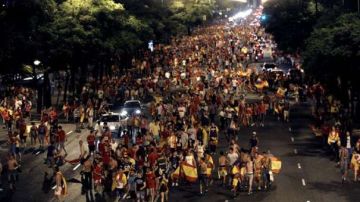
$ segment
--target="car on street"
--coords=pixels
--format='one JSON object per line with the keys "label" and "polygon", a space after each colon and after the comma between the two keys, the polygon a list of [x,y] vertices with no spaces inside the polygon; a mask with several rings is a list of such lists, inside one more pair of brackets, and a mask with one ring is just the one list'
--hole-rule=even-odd
{"label": "car on street", "polygon": [[142,113],[142,105],[140,101],[138,100],[129,100],[125,102],[121,110],[120,115],[124,117],[129,117],[137,115],[141,115]]}
{"label": "car on street", "polygon": [[110,113],[103,114],[100,118],[100,126],[104,128],[105,122],[111,133],[117,133],[122,131],[119,131],[119,130],[124,128],[126,125],[128,117],[124,116],[121,116],[120,113],[114,113],[110,112]]}

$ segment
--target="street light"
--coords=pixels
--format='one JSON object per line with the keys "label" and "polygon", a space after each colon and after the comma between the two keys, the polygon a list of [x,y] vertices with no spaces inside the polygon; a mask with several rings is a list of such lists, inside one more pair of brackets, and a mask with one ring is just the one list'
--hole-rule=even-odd
{"label": "street light", "polygon": [[40,65],[41,62],[39,60],[35,60],[34,63],[35,67],[36,66]]}

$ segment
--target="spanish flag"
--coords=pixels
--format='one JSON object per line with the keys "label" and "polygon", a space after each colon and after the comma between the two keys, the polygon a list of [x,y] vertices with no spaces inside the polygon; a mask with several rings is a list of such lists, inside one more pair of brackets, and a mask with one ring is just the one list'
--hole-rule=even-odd
{"label": "spanish flag", "polygon": [[185,162],[184,161],[181,165],[182,169],[182,173],[183,173],[186,180],[190,182],[196,182],[196,181],[198,177],[197,168],[195,166],[188,164]]}
{"label": "spanish flag", "polygon": [[258,89],[262,89],[269,86],[268,82],[265,80],[260,82],[256,84],[255,83],[255,87]]}
{"label": "spanish flag", "polygon": [[238,178],[234,178],[232,181],[232,185],[234,189],[235,188],[237,187],[239,182]]}
{"label": "spanish flag", "polygon": [[214,168],[214,164],[213,159],[210,155],[207,163],[207,172],[206,173],[208,177],[210,177],[213,169]]}
{"label": "spanish flag", "polygon": [[360,165],[360,154],[355,154],[352,156],[351,163],[351,167],[354,171],[357,170],[358,170],[359,174],[360,173],[360,169],[359,171]]}
{"label": "spanish flag", "polygon": [[171,175],[172,180],[175,180],[179,178],[180,174],[180,166],[176,168],[176,169]]}
{"label": "spanish flag", "polygon": [[280,173],[281,167],[282,167],[282,163],[279,159],[275,157],[271,157],[272,171],[272,172],[277,174]]}
{"label": "spanish flag", "polygon": [[231,169],[231,174],[236,175],[236,174],[240,174],[240,170],[238,166],[233,166],[232,171]]}

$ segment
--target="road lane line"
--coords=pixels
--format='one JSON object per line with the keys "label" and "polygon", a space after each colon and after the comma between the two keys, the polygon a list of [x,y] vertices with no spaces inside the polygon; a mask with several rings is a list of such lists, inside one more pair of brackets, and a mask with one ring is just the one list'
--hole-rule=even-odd
{"label": "road lane line", "polygon": [[65,134],[68,135],[72,133],[73,133],[73,131],[69,131],[69,132]]}
{"label": "road lane line", "polygon": [[76,165],[73,169],[73,171],[74,171],[79,168],[81,164],[80,163]]}
{"label": "road lane line", "polygon": [[291,137],[291,141],[294,142],[294,137]]}
{"label": "road lane line", "polygon": [[294,149],[294,153],[297,154],[298,153],[297,149]]}
{"label": "road lane line", "polygon": [[305,186],[306,186],[306,183],[304,178],[302,178],[302,185]]}
{"label": "road lane line", "polygon": [[301,170],[301,166],[300,163],[297,164],[299,170],[300,168]]}
{"label": "road lane line", "polygon": [[289,132],[293,131],[292,130],[291,126],[290,128],[289,126]]}

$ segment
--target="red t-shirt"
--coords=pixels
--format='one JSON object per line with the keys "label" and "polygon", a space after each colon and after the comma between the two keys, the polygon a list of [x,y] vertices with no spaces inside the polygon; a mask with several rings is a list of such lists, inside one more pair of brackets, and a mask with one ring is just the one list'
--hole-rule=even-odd
{"label": "red t-shirt", "polygon": [[58,142],[64,142],[66,138],[66,135],[64,130],[60,130],[59,132],[58,130],[58,140],[57,138]]}
{"label": "red t-shirt", "polygon": [[156,183],[155,178],[156,178],[154,173],[152,172],[148,173],[146,173],[146,184],[147,188],[154,188],[156,187]]}
{"label": "red t-shirt", "polygon": [[158,157],[159,157],[157,153],[155,152],[153,152],[149,154],[148,157],[148,158],[150,165],[151,166],[155,165],[156,162]]}

